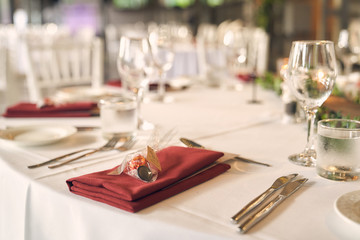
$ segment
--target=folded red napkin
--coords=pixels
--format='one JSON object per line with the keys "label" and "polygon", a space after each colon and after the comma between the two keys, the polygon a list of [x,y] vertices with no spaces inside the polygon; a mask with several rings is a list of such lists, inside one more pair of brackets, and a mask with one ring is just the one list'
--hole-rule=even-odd
{"label": "folded red napkin", "polygon": [[114,87],[121,87],[122,85],[122,83],[120,79],[111,79],[113,80],[108,80],[106,83],[106,85]]}
{"label": "folded red napkin", "polygon": [[[230,166],[226,164],[217,164],[210,168],[192,177],[186,178],[196,172],[204,167],[209,165],[224,155],[223,153],[202,149],[180,147],[172,146],[157,152],[157,155],[161,164],[162,170],[154,182],[147,183],[123,173],[119,175],[107,175],[112,169],[93,173],[69,179],[67,183],[70,191],[76,194],[93,199],[130,212],[136,212],[188,189],[212,178],[228,170]],[[179,180],[187,178],[182,181]]]}
{"label": "folded red napkin", "polygon": [[98,115],[97,108],[97,104],[92,102],[83,102],[69,103],[58,105],[47,105],[43,107],[39,108],[36,104],[23,102],[9,107],[3,115],[5,117],[14,117],[12,118],[19,117],[86,117]]}

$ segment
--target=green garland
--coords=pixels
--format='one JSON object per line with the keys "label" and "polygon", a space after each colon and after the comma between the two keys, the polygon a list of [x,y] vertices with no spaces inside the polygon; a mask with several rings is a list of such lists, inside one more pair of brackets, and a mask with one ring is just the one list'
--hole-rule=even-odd
{"label": "green garland", "polygon": [[281,82],[282,84],[282,79],[279,77],[270,72],[266,72],[264,76],[256,78],[256,83],[266,89],[272,90],[276,92],[276,94],[280,96],[282,93]]}
{"label": "green garland", "polygon": [[[278,76],[270,72],[266,72],[264,76],[256,78],[256,83],[265,89],[273,90],[276,94],[280,96],[282,93],[281,85],[282,81],[282,79]],[[332,118],[333,119],[347,119],[360,120],[360,116],[352,117],[351,119],[351,117],[347,115],[343,115],[341,112],[337,112],[323,106],[321,106],[318,110],[316,118],[316,120],[328,119]],[[340,97],[345,97],[345,95],[335,84],[335,86],[332,92],[332,95]],[[360,94],[358,94],[353,101],[356,103],[360,104]]]}

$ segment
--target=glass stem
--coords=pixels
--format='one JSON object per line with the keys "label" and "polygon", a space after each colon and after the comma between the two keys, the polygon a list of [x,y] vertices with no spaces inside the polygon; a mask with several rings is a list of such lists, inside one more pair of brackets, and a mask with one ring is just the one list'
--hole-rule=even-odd
{"label": "glass stem", "polygon": [[313,110],[306,110],[307,116],[307,143],[305,147],[305,153],[308,153],[314,150],[314,126],[317,109]]}
{"label": "glass stem", "polygon": [[141,101],[142,103],[143,97],[144,89],[141,87],[137,88],[134,88],[133,90],[136,95],[137,101],[137,105],[138,119],[140,125],[142,121],[141,105]]}
{"label": "glass stem", "polygon": [[351,73],[352,69],[352,64],[350,58],[345,58],[343,62],[344,62],[344,72],[345,76],[347,76]]}
{"label": "glass stem", "polygon": [[256,102],[257,100],[257,90],[256,81],[256,77],[254,76],[252,76],[253,80],[252,78],[252,98],[253,102]]}
{"label": "glass stem", "polygon": [[162,99],[165,95],[165,80],[164,71],[161,69],[159,69],[159,75],[158,92],[158,96]]}

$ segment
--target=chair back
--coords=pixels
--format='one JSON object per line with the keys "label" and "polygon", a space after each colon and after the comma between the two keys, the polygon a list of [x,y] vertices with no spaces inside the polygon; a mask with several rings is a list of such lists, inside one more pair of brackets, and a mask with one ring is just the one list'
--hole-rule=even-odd
{"label": "chair back", "polygon": [[15,30],[12,25],[0,25],[0,88],[0,94],[1,102],[4,106],[13,104],[20,100],[21,100],[21,79],[16,67],[20,65],[20,63],[16,61],[15,57],[16,53],[14,50],[14,45],[17,44],[17,35]]}
{"label": "chair back", "polygon": [[63,87],[82,85],[90,85],[95,88],[100,87],[103,83],[103,42],[99,37],[95,37],[90,40],[84,41],[72,38],[68,38],[51,41],[27,41],[27,55],[28,63],[27,80],[29,91],[29,95],[30,101],[36,102],[41,100],[46,97],[45,90],[53,90]]}

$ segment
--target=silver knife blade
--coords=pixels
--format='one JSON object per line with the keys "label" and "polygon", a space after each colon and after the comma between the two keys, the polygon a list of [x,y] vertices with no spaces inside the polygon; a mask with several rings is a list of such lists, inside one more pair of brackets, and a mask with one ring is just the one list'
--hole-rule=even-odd
{"label": "silver knife blade", "polygon": [[186,146],[196,148],[200,148],[204,149],[205,147],[189,139],[185,138],[180,138],[180,141],[186,145]]}
{"label": "silver knife blade", "polygon": [[[205,147],[198,143],[192,140],[185,138],[180,138],[180,141],[186,145],[186,146],[196,148],[200,148],[205,149]],[[270,164],[260,162],[245,158],[238,156],[236,156],[233,158],[244,162],[250,163],[257,164],[269,167],[272,165],[268,165]]]}
{"label": "silver knife blade", "polygon": [[265,206],[259,210],[250,217],[242,224],[238,227],[241,233],[245,233],[250,229],[256,224],[270,214],[273,209],[274,209],[282,202],[290,196],[300,188],[308,179],[304,178],[289,183],[287,184],[279,195]]}
{"label": "silver knife blade", "polygon": [[269,167],[272,165],[269,164],[260,162],[245,158],[238,156],[233,157],[238,160],[243,161],[248,163],[252,163],[262,165]]}
{"label": "silver knife blade", "polygon": [[296,173],[285,176],[282,176],[276,179],[273,183],[267,190],[257,197],[250,202],[231,218],[231,219],[233,223],[237,223],[252,211],[277,190],[283,187],[287,184],[299,174]]}

